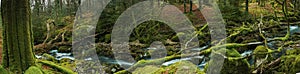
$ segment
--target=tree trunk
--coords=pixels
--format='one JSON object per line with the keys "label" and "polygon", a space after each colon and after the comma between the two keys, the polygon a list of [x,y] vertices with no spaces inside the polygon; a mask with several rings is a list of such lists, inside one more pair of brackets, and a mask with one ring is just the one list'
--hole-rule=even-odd
{"label": "tree trunk", "polygon": [[246,6],[245,10],[247,14],[249,10],[249,0],[246,0],[245,4],[246,2],[246,4],[245,8]]}
{"label": "tree trunk", "polygon": [[30,16],[31,12],[29,4],[29,0],[2,0],[1,9],[2,16],[3,32],[3,60],[2,64],[4,68],[8,69],[12,72],[14,72],[11,74],[20,74],[24,73],[25,70],[31,66],[34,65],[35,61],[33,50],[32,51],[33,46],[32,39],[31,23],[30,19],[32,18]]}
{"label": "tree trunk", "polygon": [[190,5],[190,9],[189,12],[192,13],[192,10],[193,4],[192,0],[189,1]]}

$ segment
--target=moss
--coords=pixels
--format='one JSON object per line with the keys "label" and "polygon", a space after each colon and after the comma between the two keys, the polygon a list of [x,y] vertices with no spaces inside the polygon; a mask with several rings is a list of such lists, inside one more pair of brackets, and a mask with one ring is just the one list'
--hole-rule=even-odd
{"label": "moss", "polygon": [[52,62],[48,61],[42,61],[38,60],[38,63],[42,63],[43,64],[57,69],[61,72],[65,74],[78,74],[76,73],[71,70],[64,67],[58,65]]}
{"label": "moss", "polygon": [[159,67],[151,65],[147,66],[139,68],[137,68],[134,72],[133,70],[132,74],[152,74],[156,72],[158,69],[159,71]]}
{"label": "moss", "polygon": [[111,39],[111,34],[106,34],[105,37],[105,42],[109,42]]}
{"label": "moss", "polygon": [[[220,73],[225,74],[238,74],[242,73],[249,74],[250,72],[250,66],[246,59],[225,59]],[[218,54],[215,54],[217,53],[221,53],[219,52],[226,50],[226,52],[225,56],[230,57],[241,57],[241,55],[234,49],[227,49],[227,51],[225,48],[221,49],[213,52],[217,52],[215,53],[212,53],[212,55],[221,57],[223,57]],[[205,71],[207,71],[207,68],[211,66],[208,65],[212,64],[216,64],[217,63],[213,63],[211,62],[216,62],[220,60],[217,59],[211,59],[205,67]]]}
{"label": "moss", "polygon": [[255,53],[255,57],[256,59],[260,59],[265,58],[267,54],[264,54],[268,52],[268,49],[264,46],[257,46],[253,52],[254,55]]}
{"label": "moss", "polygon": [[179,62],[178,62],[169,66],[168,66],[164,68],[162,68],[155,72],[155,74],[166,74],[164,73],[173,74],[206,74],[202,71],[200,71],[200,69],[194,64],[188,61],[181,61]]}
{"label": "moss", "polygon": [[294,74],[298,72],[300,72],[300,55],[286,55],[288,56],[283,56],[282,58],[282,62],[281,60],[279,71],[282,72]]}
{"label": "moss", "polygon": [[34,66],[30,66],[32,67],[28,67],[30,68],[26,70],[25,73],[26,74],[43,74],[43,73],[40,68]]}
{"label": "moss", "polygon": [[289,55],[299,55],[300,53],[300,49],[298,48],[299,49],[294,49],[286,51],[286,54]]}
{"label": "moss", "polygon": [[45,57],[46,60],[51,61],[57,62],[57,60],[56,60],[54,56],[53,58],[53,56],[46,53],[45,53],[41,56]]}

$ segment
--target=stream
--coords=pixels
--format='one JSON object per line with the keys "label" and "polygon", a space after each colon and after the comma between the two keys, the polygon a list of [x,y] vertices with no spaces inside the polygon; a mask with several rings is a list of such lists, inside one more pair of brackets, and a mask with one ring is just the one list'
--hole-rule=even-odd
{"label": "stream", "polygon": [[[169,61],[164,62],[162,65],[164,66],[168,66],[177,62],[184,60],[200,59],[204,59],[198,64],[198,68],[199,66],[200,70],[203,70],[207,62],[207,58],[206,60],[204,56],[192,56],[194,57],[190,57],[184,58],[176,59]],[[99,59],[100,61],[105,63],[117,65],[117,64],[122,65],[130,66],[134,65],[134,63],[128,62],[121,60],[115,60],[115,59],[103,56],[99,56]],[[54,56],[56,60],[60,60],[65,58],[68,59],[73,60],[76,58],[74,58],[72,53],[71,52],[69,53],[61,53],[57,51],[59,50],[51,50],[50,52],[49,50],[50,55]],[[300,29],[299,26],[290,26],[290,28],[291,34],[298,33],[300,33]],[[272,41],[267,44],[271,49],[276,49],[279,47],[276,47],[277,42],[276,41]],[[240,54],[245,57],[245,56],[250,55],[251,55],[253,51],[249,50],[248,51],[244,51],[244,52]],[[209,48],[209,46],[203,46],[203,47],[191,49],[191,50],[195,50],[198,51],[203,50]],[[255,59],[252,58],[248,59],[249,64],[254,64],[254,60]],[[248,43],[251,44],[258,44],[262,42],[254,42],[252,43]],[[34,55],[38,58],[42,58],[42,56],[38,55]],[[275,56],[279,57],[282,55],[278,54],[274,54]],[[87,58],[84,60],[92,60],[91,58]],[[142,55],[139,57],[144,57],[146,54]],[[150,59],[144,59],[147,60],[152,60]],[[147,49],[149,49],[148,47]]]}

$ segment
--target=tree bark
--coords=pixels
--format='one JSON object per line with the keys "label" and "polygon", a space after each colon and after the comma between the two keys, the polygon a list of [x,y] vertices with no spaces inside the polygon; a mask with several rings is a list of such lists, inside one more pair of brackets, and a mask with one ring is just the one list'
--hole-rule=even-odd
{"label": "tree bark", "polygon": [[26,69],[33,65],[34,65],[35,61],[34,54],[32,49],[33,47],[33,42],[32,44],[33,38],[31,28],[31,19],[30,15],[31,15],[29,3],[29,0],[2,0],[1,9],[2,16],[3,32],[3,60],[2,64],[4,68],[8,69],[15,74],[20,74],[24,73]]}

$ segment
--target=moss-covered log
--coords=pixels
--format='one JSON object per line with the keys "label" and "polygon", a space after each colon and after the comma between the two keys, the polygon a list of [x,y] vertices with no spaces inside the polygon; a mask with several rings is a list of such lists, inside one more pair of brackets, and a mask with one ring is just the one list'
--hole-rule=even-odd
{"label": "moss-covered log", "polygon": [[2,0],[1,5],[2,20],[3,28],[3,62],[2,64],[4,68],[8,69],[14,74],[19,74],[24,73],[26,69],[33,65],[34,65],[35,61],[34,59],[34,55],[32,51],[33,45],[32,41],[33,41],[31,29],[31,18],[30,16],[31,12],[29,4],[29,0]]}

